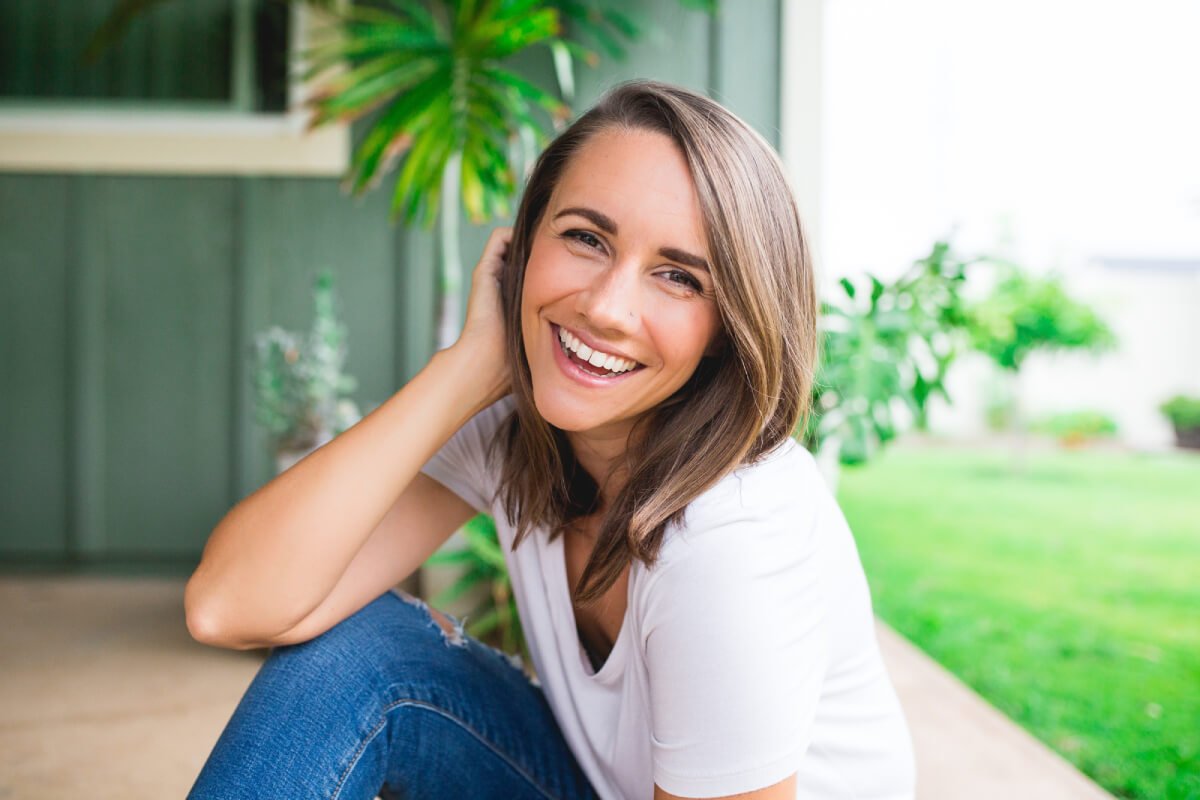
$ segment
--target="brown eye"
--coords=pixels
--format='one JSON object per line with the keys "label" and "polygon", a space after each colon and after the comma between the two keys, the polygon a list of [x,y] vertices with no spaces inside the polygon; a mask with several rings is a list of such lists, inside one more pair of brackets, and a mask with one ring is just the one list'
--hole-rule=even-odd
{"label": "brown eye", "polygon": [[571,230],[564,233],[563,236],[569,239],[580,242],[591,249],[602,249],[602,244],[598,237],[587,231]]}
{"label": "brown eye", "polygon": [[703,287],[691,274],[683,270],[674,269],[665,273],[670,281],[677,284],[688,287],[696,291],[701,291]]}

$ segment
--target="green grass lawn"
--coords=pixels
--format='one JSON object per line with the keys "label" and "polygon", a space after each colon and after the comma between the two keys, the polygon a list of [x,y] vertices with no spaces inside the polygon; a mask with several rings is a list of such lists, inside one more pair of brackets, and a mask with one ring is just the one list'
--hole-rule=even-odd
{"label": "green grass lawn", "polygon": [[902,443],[885,451],[867,466],[842,470],[838,497],[857,539],[878,615],[999,708],[1118,797],[1200,800],[1200,457],[1183,453],[1158,456],[1085,451],[1030,453],[1021,472],[1015,472],[1011,451],[920,446]]}

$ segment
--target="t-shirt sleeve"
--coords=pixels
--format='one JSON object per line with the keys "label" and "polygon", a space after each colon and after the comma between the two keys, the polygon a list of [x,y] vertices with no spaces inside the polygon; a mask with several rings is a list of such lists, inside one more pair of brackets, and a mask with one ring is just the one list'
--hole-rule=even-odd
{"label": "t-shirt sleeve", "polygon": [[490,443],[512,407],[512,397],[506,397],[488,407],[468,420],[419,470],[449,489],[478,511],[491,514],[491,504],[495,491],[497,476],[487,460]]}
{"label": "t-shirt sleeve", "polygon": [[673,795],[711,797],[747,792],[772,785],[796,773],[807,749],[828,660],[824,589],[820,563],[819,510],[803,511],[794,502],[754,515],[741,510],[685,539],[650,583],[643,627],[651,704],[653,773],[656,784]]}

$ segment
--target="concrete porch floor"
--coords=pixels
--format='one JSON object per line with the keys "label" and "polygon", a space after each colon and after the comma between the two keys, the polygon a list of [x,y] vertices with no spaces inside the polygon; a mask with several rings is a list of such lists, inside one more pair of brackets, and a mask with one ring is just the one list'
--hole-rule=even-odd
{"label": "concrete porch floor", "polygon": [[[201,645],[190,638],[183,619],[183,580],[176,579],[0,576],[0,800],[20,798],[183,798],[260,663],[266,651],[225,651]],[[1017,727],[909,643],[881,624],[878,632],[883,652],[908,718],[916,746],[920,800],[1039,800],[1100,800],[1110,797],[1065,761]]]}

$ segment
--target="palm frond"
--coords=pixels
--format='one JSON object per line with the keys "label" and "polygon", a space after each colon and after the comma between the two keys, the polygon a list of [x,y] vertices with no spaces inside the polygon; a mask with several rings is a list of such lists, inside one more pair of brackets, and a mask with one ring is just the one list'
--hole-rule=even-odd
{"label": "palm frond", "polygon": [[544,142],[548,125],[566,117],[567,109],[554,95],[499,66],[501,61],[531,46],[558,40],[558,14],[542,0],[457,0],[444,5],[446,24],[421,3],[397,1],[353,8],[339,18],[339,37],[309,50],[311,76],[326,74],[340,63],[344,71],[330,76],[311,101],[313,125],[357,119],[382,107],[352,158],[345,185],[356,194],[374,186],[396,165],[400,165],[391,206],[392,216],[430,225],[442,204],[442,179],[452,154],[461,153],[462,172],[457,199],[476,223],[505,212],[516,185],[510,154],[509,140],[525,129]]}

